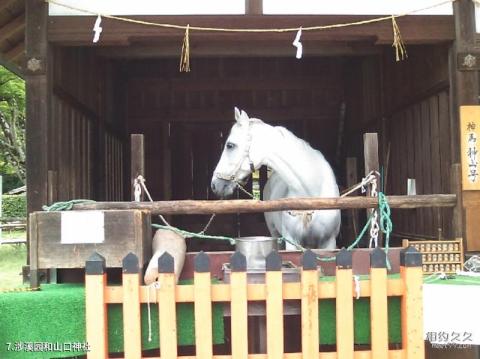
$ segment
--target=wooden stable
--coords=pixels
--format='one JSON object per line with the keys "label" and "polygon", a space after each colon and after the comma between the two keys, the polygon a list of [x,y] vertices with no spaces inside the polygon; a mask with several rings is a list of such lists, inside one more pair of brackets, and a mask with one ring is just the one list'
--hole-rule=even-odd
{"label": "wooden stable", "polygon": [[[122,286],[108,286],[105,271],[105,258],[95,253],[87,260],[85,277],[87,338],[90,348],[87,358],[108,358],[107,304],[122,304],[123,310],[124,358],[148,357],[142,355],[140,323],[140,304],[150,300],[158,305],[159,311],[160,354],[161,358],[287,358],[402,358],[411,359],[424,357],[422,311],[422,268],[421,255],[411,246],[400,253],[400,278],[387,278],[385,251],[378,248],[370,253],[370,279],[360,282],[360,297],[369,297],[371,309],[371,344],[369,348],[355,348],[354,341],[353,301],[355,296],[352,272],[352,253],[344,250],[337,253],[335,280],[330,282],[318,281],[317,256],[309,250],[303,254],[300,282],[282,283],[281,259],[277,252],[272,252],[266,259],[265,284],[247,284],[246,259],[241,253],[234,253],[230,260],[232,271],[230,283],[212,284],[209,256],[203,252],[196,255],[192,285],[175,285],[173,258],[166,252],[159,260],[159,287],[155,289],[142,286],[137,257],[130,253],[124,258]],[[196,356],[178,356],[176,320],[176,303],[194,303]],[[249,353],[248,347],[247,304],[252,301],[264,301],[267,327],[266,353]],[[216,355],[213,350],[212,339],[212,304],[218,302],[231,305],[231,347],[228,354]],[[298,300],[301,304],[301,352],[284,353],[284,343],[283,304],[285,300]],[[319,299],[328,299],[336,300],[336,322],[337,342],[335,351],[325,352],[320,349],[319,334]],[[387,298],[392,296],[401,297],[402,344],[400,349],[389,349],[388,337]],[[148,291],[156,290],[157,295],[149,297]]]}
{"label": "wooden stable", "polygon": [[[233,117],[233,105],[270,123],[283,125],[322,151],[333,166],[342,188],[364,175],[362,137],[365,132],[378,132],[378,168],[384,171],[386,195],[406,195],[408,178],[416,180],[416,194],[459,194],[458,208],[423,208],[393,212],[395,239],[408,238],[466,238],[466,250],[477,249],[478,232],[468,223],[478,211],[476,195],[471,190],[462,194],[460,176],[459,105],[478,105],[478,77],[476,68],[465,68],[463,60],[467,53],[475,54],[474,5],[471,0],[459,0],[454,3],[454,15],[420,15],[401,17],[397,21],[408,50],[408,59],[396,63],[392,47],[392,27],[389,21],[309,33],[305,35],[303,60],[295,60],[291,34],[245,34],[191,33],[191,73],[178,73],[178,56],[183,32],[103,19],[103,31],[99,43],[92,44],[93,16],[49,16],[48,3],[36,0],[25,2],[26,34],[26,59],[22,69],[27,82],[27,134],[28,206],[30,213],[47,203],[78,198],[88,198],[105,202],[131,199],[130,157],[137,147],[130,144],[130,134],[145,134],[145,160],[143,169],[154,200],[213,199],[208,183]],[[366,20],[372,16],[348,15],[262,15],[261,0],[246,1],[245,15],[205,16],[141,15],[135,17],[147,21],[219,27],[262,28],[320,25]],[[219,215],[211,227],[211,233],[235,236],[267,233],[262,214]],[[200,231],[208,218],[204,215],[176,216],[171,218],[173,224],[194,231]],[[208,249],[209,245],[199,242],[190,249]],[[266,182],[266,170],[261,170],[260,185]],[[462,205],[468,208],[463,218]],[[228,249],[218,244],[216,249]]]}

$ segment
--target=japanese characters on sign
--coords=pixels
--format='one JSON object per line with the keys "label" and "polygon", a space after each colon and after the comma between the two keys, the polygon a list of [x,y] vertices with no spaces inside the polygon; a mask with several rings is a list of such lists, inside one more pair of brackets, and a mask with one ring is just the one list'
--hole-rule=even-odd
{"label": "japanese characters on sign", "polygon": [[462,106],[460,111],[461,115],[461,150],[462,172],[462,182],[464,190],[480,190],[480,165],[479,161],[480,129],[480,106]]}

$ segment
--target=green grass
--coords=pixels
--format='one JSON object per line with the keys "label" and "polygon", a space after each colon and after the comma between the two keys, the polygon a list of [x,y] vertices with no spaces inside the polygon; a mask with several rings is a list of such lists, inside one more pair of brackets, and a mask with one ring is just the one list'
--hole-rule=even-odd
{"label": "green grass", "polygon": [[[25,244],[2,244],[0,247],[0,288],[14,288],[22,286],[22,266],[26,264],[27,255],[26,246]],[[9,237],[2,235],[2,239],[15,238],[22,238],[22,237],[18,235],[23,233],[23,238],[25,237],[25,232],[16,233],[12,231],[12,236]]]}
{"label": "green grass", "polygon": [[26,237],[26,231],[24,230],[13,230],[11,231],[3,229],[2,232],[1,239],[4,240],[21,239],[25,239]]}

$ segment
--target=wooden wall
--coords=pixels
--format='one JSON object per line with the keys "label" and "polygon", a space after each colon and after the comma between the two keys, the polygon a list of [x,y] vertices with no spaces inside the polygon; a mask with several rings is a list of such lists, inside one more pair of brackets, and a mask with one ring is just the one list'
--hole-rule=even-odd
{"label": "wooden wall", "polygon": [[125,141],[120,121],[115,122],[113,115],[107,113],[105,104],[107,96],[105,89],[110,81],[107,62],[99,59],[88,48],[59,47],[52,49],[52,73],[51,116],[49,120],[49,154],[48,158],[49,180],[49,201],[55,201],[85,198],[101,200],[120,200],[124,198],[123,178]]}
{"label": "wooden wall", "polygon": [[[337,58],[306,58],[299,60],[288,58],[192,58],[191,73],[178,73],[178,59],[138,60],[124,64],[127,79],[126,83],[128,124],[128,133],[144,133],[146,142],[146,171],[147,183],[155,199],[214,199],[210,186],[211,177],[234,119],[233,110],[234,106],[244,109],[250,116],[260,118],[269,123],[284,125],[322,151],[332,161],[336,151],[338,121],[340,105],[344,98],[344,60]],[[266,233],[262,215],[256,216],[226,216],[215,221],[211,233],[238,235],[238,222],[241,222],[241,235]],[[189,218],[177,219],[177,224],[191,230],[201,230],[206,221],[205,217],[191,216]]]}
{"label": "wooden wall", "polygon": [[[354,155],[363,162],[361,137],[364,132],[375,131],[381,133],[382,152],[390,147],[387,194],[405,194],[407,178],[416,178],[418,194],[450,192],[449,173],[452,155],[448,78],[448,47],[443,45],[410,47],[408,60],[396,64],[390,49],[386,47],[383,56],[305,58],[299,61],[289,58],[192,58],[192,73],[178,73],[178,59],[118,60],[114,63],[97,57],[86,48],[54,48],[52,92],[52,114],[49,131],[50,200],[93,198],[99,200],[121,200],[129,197],[128,164],[128,133],[144,133],[146,142],[146,172],[147,184],[154,199],[212,199],[210,179],[233,121],[233,107],[237,106],[269,123],[284,125],[322,151],[335,169],[339,182],[343,183],[343,157]],[[424,210],[398,211],[393,213],[396,232],[426,236],[449,235],[451,227],[449,211]],[[230,235],[267,234],[262,215],[221,216],[215,221],[210,233]],[[208,216],[185,216],[175,218],[173,223],[189,230],[200,231]],[[343,145],[338,163],[336,156],[341,102],[346,102],[347,112]],[[382,117],[387,121],[382,133]],[[359,176],[364,174],[360,165]]]}
{"label": "wooden wall", "polygon": [[[390,49],[387,50],[383,59],[384,108],[387,126],[385,143],[390,144],[390,158],[387,179],[388,185],[387,194],[407,194],[407,178],[416,179],[416,194],[451,193],[450,181],[452,141],[453,131],[451,121],[449,103],[448,64],[448,47],[443,45],[418,47],[412,46],[408,47],[408,59],[399,63],[395,62]],[[429,209],[416,209],[418,210],[397,211],[393,212],[394,231],[401,234],[413,234],[425,237],[439,238],[451,235],[452,223],[451,210]]]}

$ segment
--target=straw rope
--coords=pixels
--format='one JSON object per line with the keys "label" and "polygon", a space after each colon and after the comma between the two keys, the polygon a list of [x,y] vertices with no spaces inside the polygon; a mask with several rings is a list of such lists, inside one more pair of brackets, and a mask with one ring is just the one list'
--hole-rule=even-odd
{"label": "straw rope", "polygon": [[[454,2],[457,0],[447,0],[421,8],[399,14],[352,22],[327,25],[321,25],[305,27],[301,26],[288,28],[226,28],[208,27],[194,26],[152,22],[112,15],[99,12],[62,3],[56,0],[44,0],[45,2],[86,14],[97,16],[99,15],[103,17],[119,21],[136,24],[150,26],[183,30],[198,31],[223,32],[264,33],[274,33],[297,32],[300,28],[304,31],[313,31],[356,26],[390,20],[428,10]],[[480,0],[472,0],[476,2]]]}

